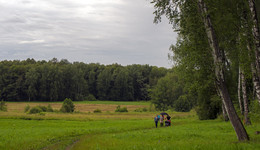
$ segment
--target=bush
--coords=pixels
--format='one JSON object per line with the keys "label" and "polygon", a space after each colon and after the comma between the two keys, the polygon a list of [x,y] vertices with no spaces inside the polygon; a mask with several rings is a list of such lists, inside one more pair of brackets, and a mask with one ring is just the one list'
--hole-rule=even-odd
{"label": "bush", "polygon": [[43,110],[38,106],[34,106],[36,107],[32,107],[29,112],[29,114],[34,114],[43,112]]}
{"label": "bush", "polygon": [[53,112],[53,110],[50,105],[50,103],[47,107],[45,106],[37,106],[31,108],[31,110],[29,105],[28,105],[25,107],[24,112],[28,112],[29,110],[29,114],[32,114],[44,112]]}
{"label": "bush", "polygon": [[101,113],[101,110],[99,109],[97,109],[92,112],[96,113]]}
{"label": "bush", "polygon": [[47,112],[53,112],[54,111],[50,104],[47,106]]}
{"label": "bush", "polygon": [[127,108],[125,107],[121,108],[121,107],[122,106],[118,105],[115,111],[116,112],[128,112]]}
{"label": "bush", "polygon": [[24,111],[25,113],[29,111],[30,110],[30,106],[28,104],[24,109]]}
{"label": "bush", "polygon": [[67,98],[66,98],[63,103],[62,107],[61,107],[60,111],[64,113],[69,113],[74,112],[74,109],[75,107],[71,99]]}
{"label": "bush", "polygon": [[45,106],[39,106],[41,105],[37,106],[44,112],[47,112],[47,107]]}
{"label": "bush", "polygon": [[94,95],[90,94],[85,98],[85,100],[90,101],[97,101],[96,97]]}
{"label": "bush", "polygon": [[146,108],[137,108],[137,109],[133,111],[137,112],[147,112],[149,110]]}
{"label": "bush", "polygon": [[0,102],[0,111],[7,111],[7,106],[3,100]]}

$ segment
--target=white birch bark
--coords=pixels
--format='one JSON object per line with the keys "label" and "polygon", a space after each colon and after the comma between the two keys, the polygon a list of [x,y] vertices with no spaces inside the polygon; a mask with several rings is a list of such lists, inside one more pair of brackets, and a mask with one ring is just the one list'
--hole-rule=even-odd
{"label": "white birch bark", "polygon": [[226,109],[223,102],[222,103],[222,110],[224,121],[228,121],[229,120]]}
{"label": "white birch bark", "polygon": [[240,94],[241,88],[241,71],[239,66],[238,82],[238,100],[240,109],[242,116],[244,114],[241,100],[241,92]]}
{"label": "white birch bark", "polygon": [[[256,76],[253,80],[256,92],[256,95],[259,103],[260,105],[260,89],[259,85],[260,73],[260,39],[259,28],[257,15],[255,3],[255,0],[248,0],[249,6],[251,13],[253,24],[252,33],[254,37],[255,48],[255,61],[256,73],[258,81],[257,79],[256,81]],[[253,72],[253,68],[251,66],[252,70]],[[253,76],[255,76],[254,74]]]}
{"label": "white birch bark", "polygon": [[208,39],[209,44],[212,50],[212,55],[214,59],[215,69],[216,84],[220,93],[222,98],[223,98],[224,104],[227,111],[228,116],[235,131],[237,135],[238,140],[240,141],[249,140],[249,137],[243,125],[236,112],[227,89],[224,79],[224,72],[223,67],[224,69],[224,63],[222,62],[223,58],[220,51],[216,35],[213,27],[211,21],[210,17],[208,13],[208,10],[203,0],[198,0],[198,2],[199,8],[203,16],[203,20]]}

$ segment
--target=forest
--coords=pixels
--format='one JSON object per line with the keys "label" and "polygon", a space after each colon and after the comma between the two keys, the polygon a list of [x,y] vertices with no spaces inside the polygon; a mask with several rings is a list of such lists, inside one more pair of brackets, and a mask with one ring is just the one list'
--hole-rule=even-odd
{"label": "forest", "polygon": [[171,46],[172,55],[170,56],[175,64],[175,75],[184,90],[178,99],[187,101],[195,99],[196,103],[196,111],[200,119],[213,119],[222,114],[224,120],[229,120],[237,134],[238,139],[241,141],[249,139],[244,127],[238,116],[240,114],[242,115],[244,124],[249,125],[251,124],[249,112],[260,105],[260,41],[259,18],[260,2],[253,0],[232,0],[228,1],[224,0],[215,1],[201,0],[194,1],[192,0],[152,0],[155,9],[154,14],[155,14],[154,23],[160,23],[162,16],[166,16],[169,21],[172,25],[174,30],[178,33],[178,38],[177,43]]}
{"label": "forest", "polygon": [[5,60],[0,62],[0,95],[1,100],[8,101],[62,101],[66,98],[70,98],[74,101],[89,100],[97,100],[130,101],[151,100],[149,93],[151,88],[155,86],[159,78],[164,76],[171,70],[169,69],[146,65],[136,65],[122,66],[118,64],[107,65],[103,65],[96,63],[87,64],[80,62],[76,62],[70,63],[66,58],[59,61],[55,58],[47,62],[46,60],[37,61],[28,58],[27,60],[17,60],[9,61]]}

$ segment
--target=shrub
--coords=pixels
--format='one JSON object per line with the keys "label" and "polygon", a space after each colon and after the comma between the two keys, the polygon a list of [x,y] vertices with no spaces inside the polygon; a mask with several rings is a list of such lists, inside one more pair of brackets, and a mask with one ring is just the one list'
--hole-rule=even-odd
{"label": "shrub", "polygon": [[30,110],[30,106],[28,104],[24,109],[24,111],[25,113],[29,111]]}
{"label": "shrub", "polygon": [[92,112],[96,113],[101,113],[101,110],[99,109],[97,109]]}
{"label": "shrub", "polygon": [[90,101],[96,101],[97,100],[95,96],[91,94],[89,94],[85,99],[85,100]]}
{"label": "shrub", "polygon": [[47,107],[45,106],[39,106],[41,105],[37,106],[44,112],[47,112]]}
{"label": "shrub", "polygon": [[146,107],[142,109],[144,111],[142,112],[147,112],[148,110]]}
{"label": "shrub", "polygon": [[115,111],[116,112],[128,112],[127,108],[125,107],[121,108],[121,107],[122,106],[118,105]]}
{"label": "shrub", "polygon": [[0,111],[7,111],[7,106],[3,100],[0,102]]}
{"label": "shrub", "polygon": [[44,111],[38,106],[34,106],[36,107],[32,107],[29,112],[29,114],[34,114],[39,113]]}
{"label": "shrub", "polygon": [[137,109],[133,111],[137,112],[147,112],[149,110],[146,108],[137,108]]}
{"label": "shrub", "polygon": [[50,104],[47,106],[47,112],[53,112],[54,111]]}
{"label": "shrub", "polygon": [[46,108],[46,106],[37,106],[31,108],[31,110],[29,105],[28,104],[25,108],[24,112],[28,112],[29,110],[29,114],[32,114],[44,112],[53,112],[53,110],[49,104]]}
{"label": "shrub", "polygon": [[44,112],[40,112],[39,115],[44,116],[45,116],[46,113]]}
{"label": "shrub", "polygon": [[67,98],[66,98],[63,103],[62,107],[61,107],[60,111],[66,113],[74,112],[74,109],[75,107],[71,99]]}

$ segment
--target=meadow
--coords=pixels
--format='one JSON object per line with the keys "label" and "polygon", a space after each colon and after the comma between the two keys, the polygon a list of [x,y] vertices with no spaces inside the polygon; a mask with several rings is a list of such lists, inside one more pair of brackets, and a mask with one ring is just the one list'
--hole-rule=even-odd
{"label": "meadow", "polygon": [[[172,117],[173,126],[169,127],[161,127],[155,128],[153,117],[160,112],[134,112],[139,108],[149,108],[150,104],[147,102],[138,103],[134,102],[120,102],[120,105],[127,107],[130,112],[124,113],[116,113],[114,111],[118,103],[116,102],[81,102],[75,103],[76,107],[76,112],[67,114],[57,112],[40,114],[27,114],[23,112],[26,105],[34,106],[51,104],[54,109],[60,109],[61,103],[13,103],[7,103],[8,112],[0,112],[0,150],[26,150],[45,149],[43,150],[62,149],[82,150],[89,149],[142,149],[174,149],[179,150],[186,149],[190,150],[201,149],[213,150],[222,149],[235,149],[239,150],[256,149],[260,149],[260,135],[255,134],[256,131],[260,131],[260,123],[256,121],[252,120],[253,125],[246,127],[251,140],[247,142],[238,142],[234,130],[229,122],[224,122],[220,119],[203,121],[199,121],[194,111],[184,113],[172,112],[168,112]],[[93,113],[93,109],[101,109],[103,113]]]}

